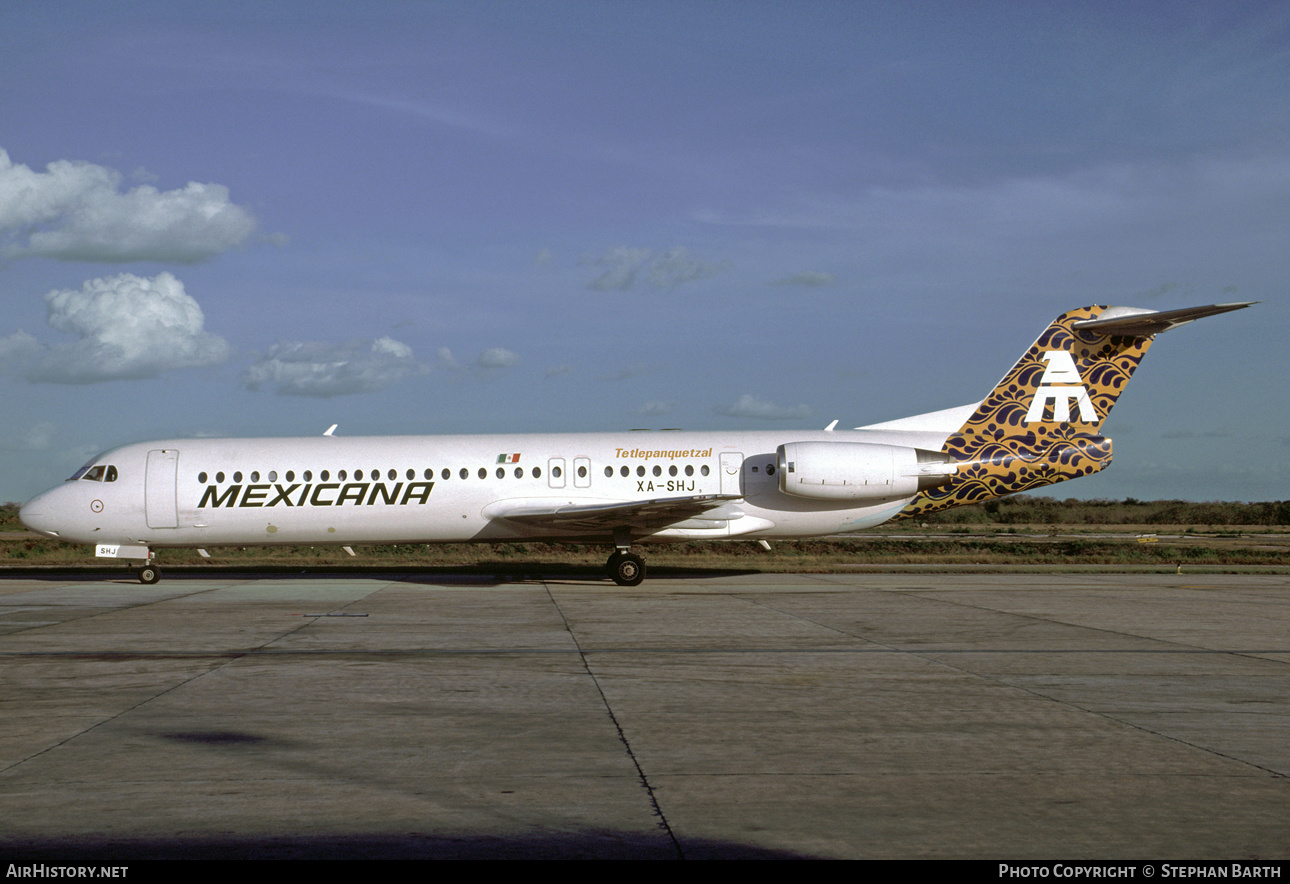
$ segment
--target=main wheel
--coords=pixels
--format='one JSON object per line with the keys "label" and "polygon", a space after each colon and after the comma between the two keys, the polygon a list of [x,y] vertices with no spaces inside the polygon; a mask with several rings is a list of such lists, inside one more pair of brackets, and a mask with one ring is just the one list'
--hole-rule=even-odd
{"label": "main wheel", "polygon": [[637,586],[644,580],[646,572],[645,563],[641,557],[631,553],[616,552],[610,557],[608,568],[610,576],[618,585],[627,586]]}
{"label": "main wheel", "polygon": [[152,565],[146,565],[139,570],[139,579],[142,584],[156,584],[160,579],[160,570],[156,567]]}

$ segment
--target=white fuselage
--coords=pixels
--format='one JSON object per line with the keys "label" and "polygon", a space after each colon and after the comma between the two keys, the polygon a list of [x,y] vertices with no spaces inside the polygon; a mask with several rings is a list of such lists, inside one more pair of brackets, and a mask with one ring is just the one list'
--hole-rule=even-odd
{"label": "white fuselage", "polygon": [[69,481],[29,501],[22,510],[27,526],[64,540],[94,544],[138,544],[154,548],[241,545],[451,542],[528,539],[611,540],[609,532],[595,528],[531,524],[506,518],[507,514],[538,509],[575,508],[710,495],[730,500],[698,516],[637,534],[633,541],[821,536],[867,528],[887,521],[903,508],[912,496],[831,501],[784,494],[777,475],[776,448],[787,442],[863,442],[939,451],[947,434],[901,430],[720,432],[644,431],[590,434],[538,434],[495,436],[426,436],[160,440],[119,447],[93,461],[115,469]]}

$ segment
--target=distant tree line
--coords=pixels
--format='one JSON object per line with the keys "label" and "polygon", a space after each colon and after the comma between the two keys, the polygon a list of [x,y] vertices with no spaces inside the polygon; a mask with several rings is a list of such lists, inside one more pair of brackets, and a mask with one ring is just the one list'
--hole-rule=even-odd
{"label": "distant tree line", "polygon": [[929,524],[968,524],[973,523],[1126,525],[1290,525],[1290,501],[1245,502],[1196,502],[1179,500],[1141,501],[1131,497],[1120,500],[1083,500],[1016,495],[931,514],[924,520]]}

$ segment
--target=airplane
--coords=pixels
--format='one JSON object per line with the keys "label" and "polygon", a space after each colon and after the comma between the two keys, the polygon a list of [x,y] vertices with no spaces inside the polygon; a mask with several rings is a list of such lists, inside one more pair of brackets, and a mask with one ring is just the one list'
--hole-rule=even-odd
{"label": "airplane", "polygon": [[986,397],[978,403],[840,431],[836,420],[822,431],[632,431],[584,434],[340,437],[333,430],[306,438],[171,439],[124,445],[97,456],[63,483],[23,504],[19,518],[31,530],[62,541],[93,544],[98,557],[138,561],[140,582],[155,583],[161,575],[153,560],[157,549],[231,546],[398,544],[443,542],[570,541],[613,545],[605,571],[618,585],[637,586],[646,576],[644,559],[630,550],[635,544],[702,539],[797,539],[849,533],[1096,473],[1112,463],[1112,440],[1101,434],[1102,424],[1158,332],[1254,304],[1246,301],[1164,311],[1094,305],[1059,315]]}

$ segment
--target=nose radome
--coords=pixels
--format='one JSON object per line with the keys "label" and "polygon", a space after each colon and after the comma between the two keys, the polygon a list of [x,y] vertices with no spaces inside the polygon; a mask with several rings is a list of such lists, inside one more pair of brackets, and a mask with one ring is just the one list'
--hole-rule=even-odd
{"label": "nose radome", "polygon": [[28,529],[47,536],[57,537],[58,533],[54,528],[51,520],[49,503],[47,494],[41,494],[22,505],[19,511],[19,519]]}

